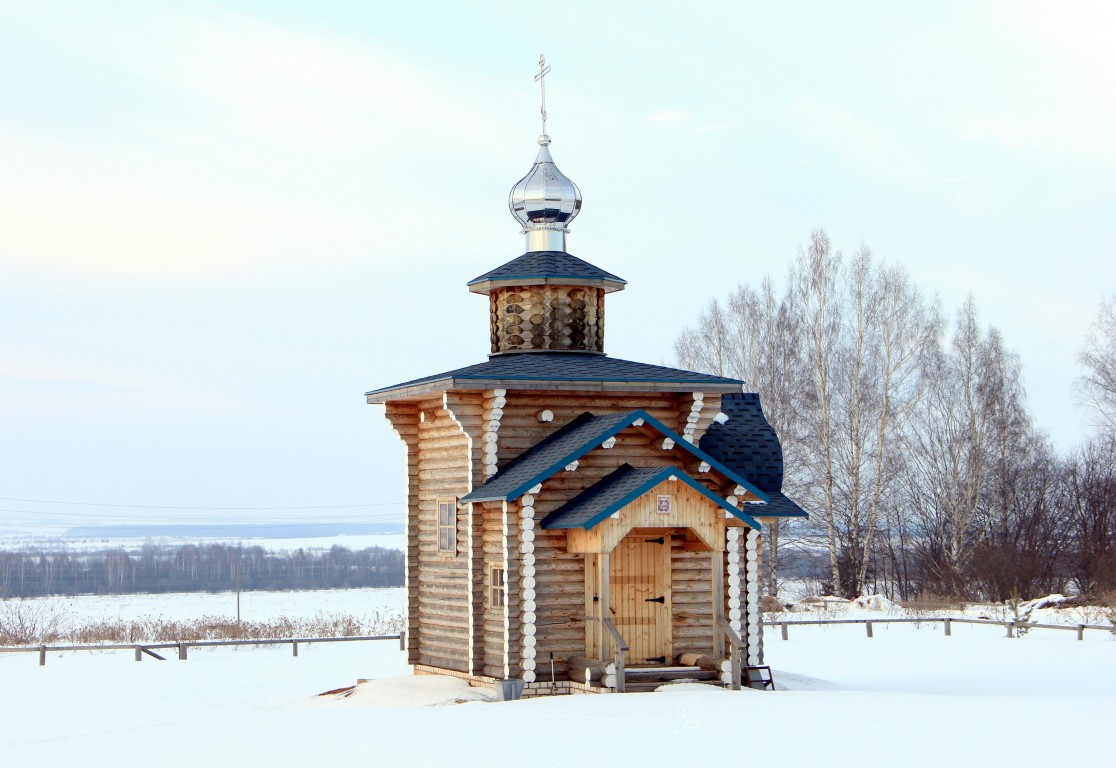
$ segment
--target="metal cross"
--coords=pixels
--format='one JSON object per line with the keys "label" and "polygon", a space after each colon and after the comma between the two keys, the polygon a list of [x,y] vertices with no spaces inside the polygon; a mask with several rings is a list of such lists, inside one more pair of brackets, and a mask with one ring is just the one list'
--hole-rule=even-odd
{"label": "metal cross", "polygon": [[545,59],[545,55],[540,54],[539,65],[539,72],[535,75],[534,80],[540,83],[541,93],[541,105],[540,110],[542,121],[542,132],[545,136],[546,132],[547,113],[545,107],[545,77],[551,70],[550,66],[546,65]]}

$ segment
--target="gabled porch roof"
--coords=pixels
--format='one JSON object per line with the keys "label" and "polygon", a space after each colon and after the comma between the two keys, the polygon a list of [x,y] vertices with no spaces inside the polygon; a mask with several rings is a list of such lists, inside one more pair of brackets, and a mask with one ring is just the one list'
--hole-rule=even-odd
{"label": "gabled porch roof", "polygon": [[613,472],[569,501],[542,521],[542,529],[558,529],[579,528],[585,530],[591,529],[668,478],[674,478],[692,488],[755,530],[761,527],[758,521],[733,506],[686,473],[675,467],[636,468],[624,463]]}
{"label": "gabled porch roof", "polygon": [[766,503],[769,495],[744,478],[689,442],[641,409],[631,411],[595,416],[587,412],[578,417],[512,461],[484,484],[461,499],[463,503],[487,501],[509,501],[517,498],[628,427],[638,424],[654,430],[673,441],[675,448],[705,463],[722,475],[747,490]]}

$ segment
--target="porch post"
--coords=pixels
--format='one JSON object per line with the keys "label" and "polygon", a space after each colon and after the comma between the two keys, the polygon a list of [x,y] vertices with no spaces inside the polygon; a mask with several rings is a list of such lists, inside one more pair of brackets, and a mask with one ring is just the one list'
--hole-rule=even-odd
{"label": "porch post", "polygon": [[609,646],[612,638],[605,629],[604,620],[611,617],[610,600],[610,553],[604,552],[597,555],[599,602],[598,600],[600,629],[599,636],[600,641],[599,658],[606,662],[609,657]]}
{"label": "porch post", "polygon": [[724,616],[725,607],[724,598],[725,563],[724,552],[713,550],[711,554],[712,590],[713,614],[712,623],[714,636],[713,647],[713,657],[718,660],[725,658],[725,639],[723,630],[719,619]]}

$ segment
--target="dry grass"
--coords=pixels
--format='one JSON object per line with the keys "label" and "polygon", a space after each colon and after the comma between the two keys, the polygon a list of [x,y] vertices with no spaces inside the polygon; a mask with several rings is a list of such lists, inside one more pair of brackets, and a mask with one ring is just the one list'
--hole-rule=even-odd
{"label": "dry grass", "polygon": [[941,611],[964,610],[967,604],[960,597],[927,593],[915,599],[901,603],[904,609],[927,612],[934,611]]}

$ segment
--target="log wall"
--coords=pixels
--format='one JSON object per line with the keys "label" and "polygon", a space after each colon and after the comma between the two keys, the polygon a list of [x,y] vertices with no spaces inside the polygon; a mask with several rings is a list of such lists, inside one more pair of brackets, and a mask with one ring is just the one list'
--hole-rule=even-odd
{"label": "log wall", "polygon": [[[498,389],[485,391],[457,391],[387,405],[387,416],[408,447],[407,525],[408,663],[494,678],[523,677],[526,671],[539,681],[549,681],[551,652],[558,679],[566,677],[565,658],[587,654],[587,609],[592,607],[584,569],[591,557],[568,551],[565,531],[544,531],[538,523],[566,501],[625,462],[641,467],[677,465],[678,456],[636,426],[620,432],[612,449],[592,451],[571,472],[559,472],[529,499],[530,515],[524,515],[524,500],[463,505],[457,509],[457,553],[450,556],[438,552],[438,502],[446,498],[460,499],[498,469],[586,410],[595,414],[641,409],[696,442],[719,410],[719,396],[696,393],[580,393]],[[712,619],[710,553],[689,550],[684,535],[671,536],[671,565],[674,599],[671,618],[676,652],[708,653],[712,643]],[[505,569],[505,607],[491,606],[488,578],[493,563]]]}
{"label": "log wall", "polygon": [[442,397],[420,402],[417,455],[418,470],[417,531],[409,531],[409,543],[414,544],[417,537],[418,567],[414,579],[408,583],[409,596],[416,596],[418,605],[417,636],[418,663],[470,673],[470,575],[468,551],[470,517],[467,508],[458,508],[456,553],[450,556],[438,551],[438,504],[441,500],[461,498],[470,488],[471,446],[461,427],[444,405]]}
{"label": "log wall", "polygon": [[494,289],[490,294],[490,336],[492,353],[498,353],[527,350],[571,350],[603,352],[604,342],[604,289],[588,286],[533,285]]}

